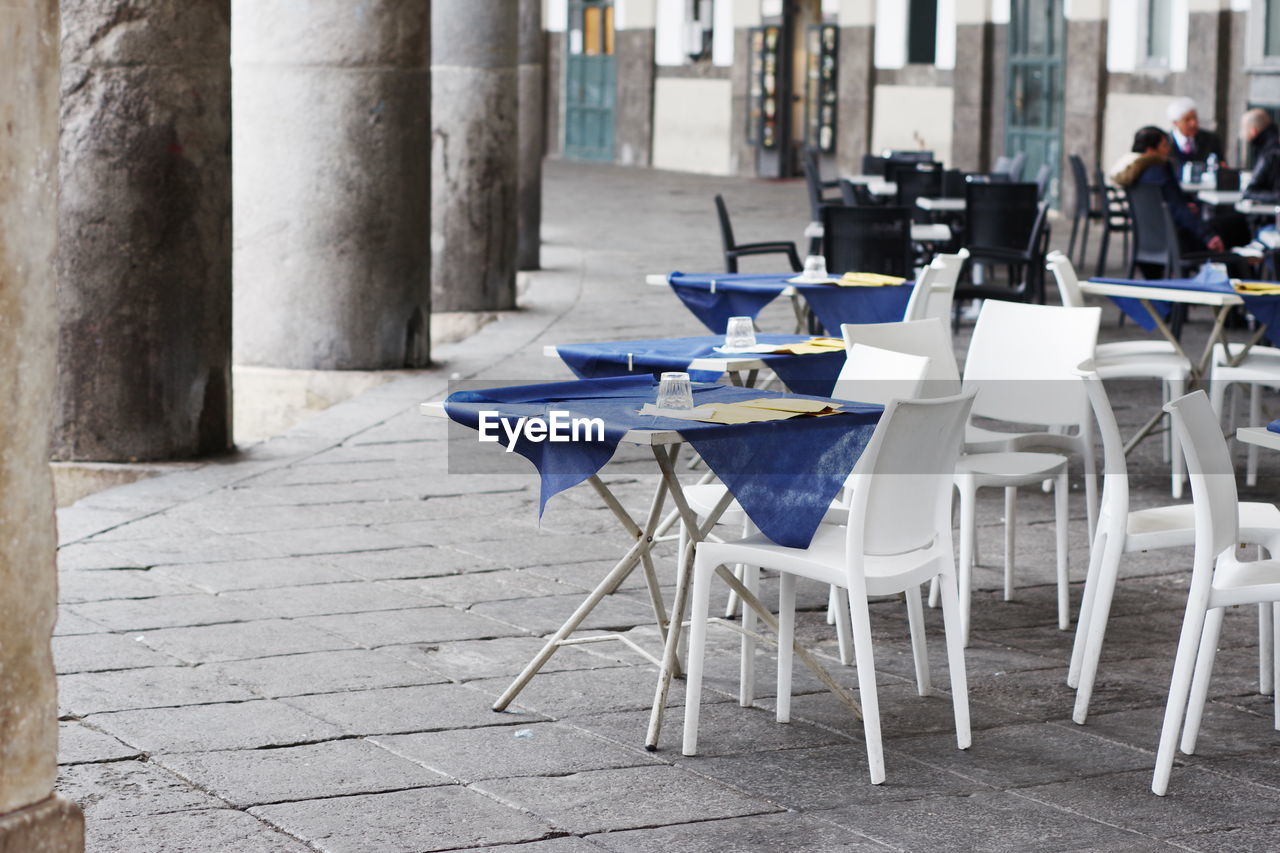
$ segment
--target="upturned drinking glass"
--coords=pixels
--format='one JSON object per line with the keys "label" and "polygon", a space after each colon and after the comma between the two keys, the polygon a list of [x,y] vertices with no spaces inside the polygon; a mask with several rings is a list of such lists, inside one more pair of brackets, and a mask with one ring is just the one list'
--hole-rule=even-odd
{"label": "upturned drinking glass", "polygon": [[803,278],[814,279],[826,278],[828,276],[825,258],[823,255],[809,255],[805,257],[803,273]]}
{"label": "upturned drinking glass", "polygon": [[753,347],[756,342],[753,319],[745,316],[729,317],[726,329],[724,348],[728,350],[743,350]]}
{"label": "upturned drinking glass", "polygon": [[687,372],[665,372],[661,374],[656,403],[657,407],[663,409],[687,410],[693,408],[693,399],[690,378]]}

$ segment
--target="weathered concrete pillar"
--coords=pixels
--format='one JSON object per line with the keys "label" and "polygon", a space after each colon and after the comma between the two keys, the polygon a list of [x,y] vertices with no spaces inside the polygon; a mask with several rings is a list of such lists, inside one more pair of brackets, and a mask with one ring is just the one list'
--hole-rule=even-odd
{"label": "weathered concrete pillar", "polygon": [[235,265],[235,359],[237,364],[308,369],[380,369],[424,366],[429,360],[430,265],[430,0],[308,0],[232,0],[234,29]]}
{"label": "weathered concrete pillar", "polygon": [[839,56],[837,72],[837,165],[841,173],[861,173],[863,154],[870,153],[875,84],[874,51],[875,29],[875,4],[866,0],[846,0],[841,6]]}
{"label": "weathered concrete pillar", "polygon": [[518,156],[517,269],[534,270],[540,267],[542,184],[542,165],[546,150],[545,91],[546,39],[542,22],[542,0],[519,0],[518,69],[518,129],[519,151]]}
{"label": "weathered concrete pillar", "polygon": [[58,301],[60,319],[58,400],[52,456],[60,460],[128,461],[172,459],[219,452],[231,447],[230,327],[231,235],[229,0],[62,0],[61,198]]}
{"label": "weathered concrete pillar", "polygon": [[47,462],[56,375],[56,271],[58,175],[59,25],[57,0],[0,3],[0,78],[6,84],[0,94],[0,293],[4,331],[0,339],[0,467],[0,851],[82,852],[83,820],[78,807],[54,795],[57,747],[57,702],[50,638],[56,616],[55,524],[52,480]]}
{"label": "weathered concrete pillar", "polygon": [[434,0],[432,11],[432,279],[433,307],[438,312],[507,310],[515,306],[518,148],[517,48],[519,21],[510,0]]}
{"label": "weathered concrete pillar", "polygon": [[[1074,153],[1083,159],[1091,181],[1093,168],[1102,156],[1102,137],[1106,104],[1107,76],[1106,58],[1107,44],[1107,23],[1101,9],[1091,10],[1083,3],[1080,8],[1070,8],[1066,23],[1066,45],[1064,79],[1063,158],[1060,171],[1062,187],[1059,198],[1074,205],[1074,189],[1066,189],[1071,183],[1071,172],[1067,158]],[[1102,163],[1104,170],[1111,164]]]}
{"label": "weathered concrete pillar", "polygon": [[994,159],[991,155],[990,116],[992,105],[991,73],[993,38],[992,26],[989,20],[989,3],[962,3],[956,9],[956,42],[953,81],[954,103],[951,160],[946,166],[971,171],[985,170]]}

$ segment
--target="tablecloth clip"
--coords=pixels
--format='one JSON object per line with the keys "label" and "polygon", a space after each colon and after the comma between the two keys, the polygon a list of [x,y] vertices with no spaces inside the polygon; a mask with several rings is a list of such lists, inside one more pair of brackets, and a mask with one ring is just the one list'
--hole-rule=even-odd
{"label": "tablecloth clip", "polygon": [[629,352],[627,355],[628,372],[633,372],[633,354]]}
{"label": "tablecloth clip", "polygon": [[716,291],[716,281],[713,277],[710,282],[710,288],[709,292],[713,295]]}

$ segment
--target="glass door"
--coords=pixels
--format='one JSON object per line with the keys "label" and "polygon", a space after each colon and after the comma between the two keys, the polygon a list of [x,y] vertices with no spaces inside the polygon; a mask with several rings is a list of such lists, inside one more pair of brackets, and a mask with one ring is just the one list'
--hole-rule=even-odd
{"label": "glass door", "polygon": [[614,45],[614,12],[612,0],[571,0],[565,78],[565,156],[576,159],[610,161],[614,160],[614,109],[616,97]]}
{"label": "glass door", "polygon": [[1062,0],[1012,0],[1009,29],[1008,82],[1006,118],[1005,155],[1012,156],[1025,151],[1027,158],[1022,181],[1034,181],[1042,164],[1049,164],[1057,186],[1062,156],[1063,77],[1065,43],[1065,25]]}

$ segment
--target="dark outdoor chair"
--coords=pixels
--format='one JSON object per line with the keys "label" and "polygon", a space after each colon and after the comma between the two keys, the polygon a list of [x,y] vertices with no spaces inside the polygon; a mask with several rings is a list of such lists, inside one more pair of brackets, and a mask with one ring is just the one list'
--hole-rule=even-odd
{"label": "dark outdoor chair", "polygon": [[985,266],[1004,266],[1008,269],[1009,287],[1003,288],[986,283],[980,287],[968,286],[957,289],[956,298],[992,298],[1019,301],[1044,301],[1044,261],[1048,240],[1047,216],[1048,204],[1039,200],[1035,183],[984,183],[970,182],[966,192],[966,247],[970,253],[969,264],[979,263]]}
{"label": "dark outdoor chair", "polygon": [[1129,188],[1127,192],[1128,205],[1132,215],[1134,236],[1133,250],[1128,269],[1128,277],[1133,278],[1141,264],[1144,277],[1175,278],[1194,273],[1205,261],[1237,261],[1235,254],[1204,251],[1185,252],[1180,244],[1175,224],[1158,185],[1140,184]]}
{"label": "dark outdoor chair", "polygon": [[888,155],[888,159],[893,161],[904,162],[922,163],[934,161],[934,152],[930,150],[891,150]]}
{"label": "dark outdoor chair", "polygon": [[1046,199],[1049,188],[1052,175],[1052,167],[1047,163],[1041,165],[1037,173],[1036,182],[1038,193],[1038,198],[1042,201]]}
{"label": "dark outdoor chair", "polygon": [[731,273],[738,273],[738,259],[745,256],[775,254],[786,254],[793,271],[800,271],[803,267],[794,242],[786,241],[763,242],[744,244],[736,244],[729,216],[723,197],[717,193],[715,200],[722,238],[726,272]]}
{"label": "dark outdoor chair", "polygon": [[1068,157],[1074,195],[1072,209],[1072,228],[1069,240],[1067,256],[1074,259],[1077,236],[1081,237],[1081,249],[1078,259],[1074,261],[1077,268],[1084,269],[1087,256],[1087,248],[1091,223],[1103,220],[1102,201],[1105,197],[1105,187],[1089,186],[1086,168],[1080,156],[1073,154]]}
{"label": "dark outdoor chair", "polygon": [[996,160],[990,171],[990,175],[1009,175],[1013,164],[1013,158],[1007,156],[1001,155]]}
{"label": "dark outdoor chair", "polygon": [[819,155],[818,151],[811,146],[803,150],[803,166],[811,211],[811,221],[816,222],[821,220],[820,212],[821,208],[830,205],[839,205],[841,200],[826,195],[826,190],[839,188],[840,184],[839,180],[825,181],[821,179]]}
{"label": "dark outdoor chair", "polygon": [[892,164],[886,177],[896,184],[896,205],[913,211],[913,216],[922,212],[916,209],[916,199],[920,197],[939,197],[942,193],[942,183],[943,173],[940,163],[931,162]]}
{"label": "dark outdoor chair", "polygon": [[865,185],[857,184],[845,179],[839,181],[842,199],[844,206],[872,206],[879,203],[875,197]]}
{"label": "dark outdoor chair", "polygon": [[1104,276],[1111,233],[1122,233],[1124,258],[1128,260],[1130,253],[1130,245],[1129,236],[1133,229],[1128,200],[1123,191],[1107,183],[1100,166],[1095,166],[1095,193],[1098,201],[1097,214],[1103,225],[1103,230],[1095,275]]}
{"label": "dark outdoor chair", "polygon": [[863,154],[861,160],[861,173],[867,175],[883,176],[887,162],[887,159],[878,155],[868,154]]}
{"label": "dark outdoor chair", "polygon": [[941,191],[942,197],[951,198],[963,198],[968,177],[963,170],[955,169],[951,169],[943,171]]}
{"label": "dark outdoor chair", "polygon": [[836,206],[822,209],[822,221],[824,230],[823,252],[828,270],[836,276],[850,271],[879,273],[907,278],[912,277],[911,212],[908,208],[887,206],[867,207]]}
{"label": "dark outdoor chair", "polygon": [[1023,174],[1028,157],[1027,152],[1019,152],[1014,156],[1008,172],[1011,182],[1021,182]]}

